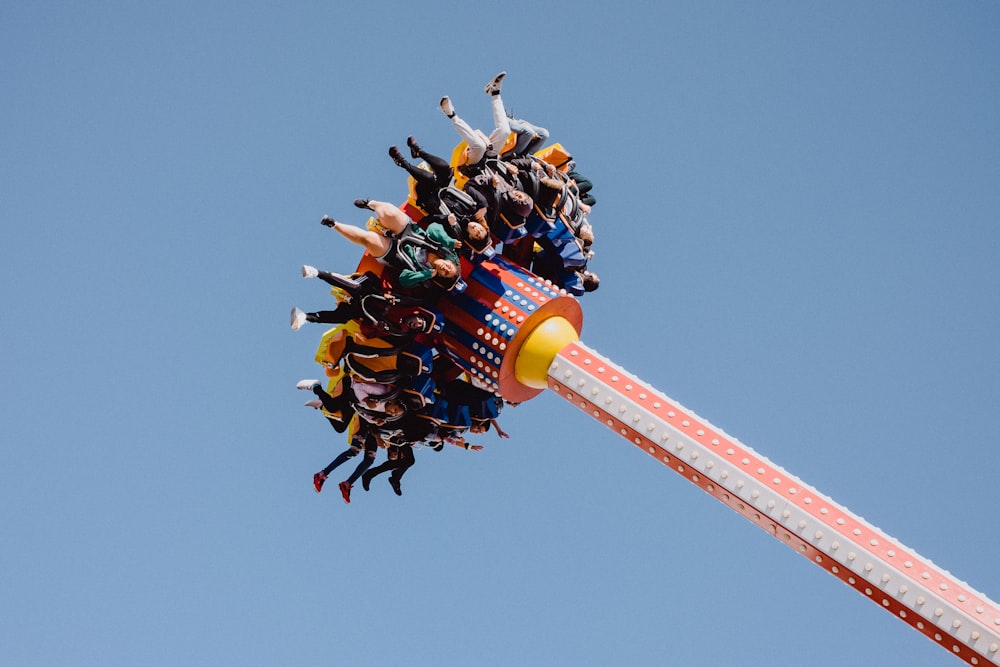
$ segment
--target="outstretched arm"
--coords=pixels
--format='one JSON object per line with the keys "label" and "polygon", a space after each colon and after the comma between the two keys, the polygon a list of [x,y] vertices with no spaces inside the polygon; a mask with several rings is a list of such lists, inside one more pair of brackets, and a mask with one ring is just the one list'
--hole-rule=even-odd
{"label": "outstretched arm", "polygon": [[481,451],[484,447],[481,445],[476,445],[468,443],[464,438],[460,436],[446,438],[446,441],[453,445],[472,451]]}
{"label": "outstretched arm", "polygon": [[497,432],[498,436],[501,438],[508,439],[510,438],[509,434],[503,431],[500,426],[496,419],[491,419],[490,422],[493,426]]}

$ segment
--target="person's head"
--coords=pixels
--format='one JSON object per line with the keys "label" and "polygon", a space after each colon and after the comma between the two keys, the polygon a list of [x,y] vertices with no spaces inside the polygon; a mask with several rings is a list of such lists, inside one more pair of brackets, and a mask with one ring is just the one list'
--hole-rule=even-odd
{"label": "person's head", "polygon": [[469,432],[475,434],[480,434],[485,433],[489,430],[490,426],[490,421],[481,419],[473,419],[471,424],[469,428]]}
{"label": "person's head", "polygon": [[485,226],[478,222],[472,221],[467,224],[466,231],[470,239],[478,241],[488,239],[489,233]]}
{"label": "person's head", "polygon": [[445,278],[454,278],[458,276],[458,269],[456,265],[453,261],[446,259],[440,258],[432,261],[432,266],[437,274],[435,275]]}
{"label": "person's head", "polygon": [[586,243],[592,243],[594,240],[593,228],[589,223],[585,222],[580,226],[577,236],[580,240]]}
{"label": "person's head", "polygon": [[579,274],[582,280],[583,288],[585,292],[592,292],[599,288],[599,277],[595,273],[588,271],[584,271]]}
{"label": "person's head", "polygon": [[486,226],[476,221],[470,221],[465,225],[464,242],[476,252],[484,252],[491,244],[490,232]]}
{"label": "person's head", "polygon": [[525,217],[530,214],[533,204],[532,198],[524,192],[519,190],[507,190],[501,196],[501,207],[504,211],[521,217]]}
{"label": "person's head", "polygon": [[428,325],[426,317],[416,313],[412,313],[402,318],[401,323],[403,328],[410,331],[423,331],[427,329]]}

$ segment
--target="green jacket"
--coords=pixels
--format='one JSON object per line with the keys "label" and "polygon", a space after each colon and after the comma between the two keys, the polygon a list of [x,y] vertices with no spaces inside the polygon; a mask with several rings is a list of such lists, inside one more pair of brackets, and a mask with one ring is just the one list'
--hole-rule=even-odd
{"label": "green jacket", "polygon": [[413,224],[408,225],[406,229],[394,239],[395,258],[401,269],[399,277],[400,286],[406,288],[413,287],[431,279],[433,269],[427,256],[430,251],[443,258],[449,260],[459,267],[459,258],[455,250],[456,240],[449,235],[441,224],[434,222],[429,225],[426,231]]}

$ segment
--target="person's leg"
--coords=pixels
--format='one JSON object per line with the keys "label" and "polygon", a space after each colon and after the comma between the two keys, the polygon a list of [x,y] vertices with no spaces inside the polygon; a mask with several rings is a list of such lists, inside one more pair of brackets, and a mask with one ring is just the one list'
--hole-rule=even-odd
{"label": "person's leg", "polygon": [[367,442],[364,456],[348,479],[346,480],[348,484],[352,486],[361,475],[371,467],[377,455],[377,445],[370,447]]}
{"label": "person's leg", "polygon": [[313,323],[336,324],[342,324],[354,318],[356,309],[353,303],[347,302],[343,302],[338,305],[336,309],[331,311],[318,311],[306,313],[306,320]]}
{"label": "person's leg", "polygon": [[397,461],[397,465],[391,472],[389,479],[390,484],[395,494],[400,496],[402,495],[401,486],[401,479],[408,469],[414,465],[415,459],[412,446],[402,447],[399,459]]}
{"label": "person's leg", "polygon": [[440,187],[446,187],[454,174],[449,161],[437,155],[428,152],[421,147],[413,136],[407,137],[407,145],[409,146],[412,158],[417,159],[421,159],[429,165]]}
{"label": "person's leg", "polygon": [[361,477],[364,490],[368,491],[372,480],[375,477],[383,473],[394,469],[400,465],[399,459],[391,459],[386,461],[381,465],[372,467],[363,473]]}
{"label": "person's leg", "polygon": [[534,138],[526,147],[523,154],[533,154],[542,148],[549,138],[549,131],[545,128],[538,126],[532,126],[534,129]]}
{"label": "person's leg", "polygon": [[396,234],[400,233],[412,222],[408,215],[392,203],[373,200],[369,200],[368,204],[368,208],[373,211],[381,226],[390,231]]}
{"label": "person's leg", "polygon": [[373,255],[377,257],[384,255],[389,249],[390,242],[388,238],[380,234],[368,230],[338,222],[333,228],[348,240],[364,247]]}
{"label": "person's leg", "polygon": [[335,469],[348,460],[358,455],[359,450],[353,447],[351,447],[339,455],[327,466],[321,471],[327,476]]}
{"label": "person's leg", "polygon": [[449,162],[442,157],[421,151],[421,158],[430,166],[432,174],[438,187],[446,187],[449,183],[453,175],[453,171]]}
{"label": "person's leg", "polygon": [[405,159],[405,158],[396,146],[391,146],[388,153],[396,165],[404,169],[417,183],[429,186],[433,186],[436,182],[437,178],[434,172],[423,169]]}
{"label": "person's leg", "polygon": [[338,287],[346,291],[355,296],[361,293],[363,286],[360,281],[340,274],[322,270],[316,270],[316,277],[317,277],[333,287]]}
{"label": "person's leg", "polygon": [[390,478],[394,477],[398,483],[409,468],[415,464],[415,457],[412,446],[401,447],[400,457],[397,461]]}
{"label": "person's leg", "polygon": [[506,142],[511,131],[509,120],[500,95],[501,94],[497,93],[490,96],[490,102],[495,128],[488,138],[489,141],[492,145],[494,151],[500,152]]}
{"label": "person's leg", "polygon": [[487,148],[485,137],[472,128],[467,122],[457,115],[448,97],[442,99],[441,104],[442,111],[448,116],[460,137],[467,144],[468,148],[465,164],[474,164],[480,161],[485,153]]}
{"label": "person's leg", "polygon": [[532,153],[538,150],[544,142],[548,140],[549,134],[547,129],[535,125],[522,119],[509,119],[509,124],[511,131],[518,135],[514,148],[510,151],[516,156],[520,156]]}
{"label": "person's leg", "polygon": [[348,376],[344,376],[341,381],[334,390],[336,395],[332,395],[323,389],[322,385],[318,384],[312,387],[312,391],[320,400],[324,409],[328,412],[335,414],[341,411],[349,402],[351,381]]}

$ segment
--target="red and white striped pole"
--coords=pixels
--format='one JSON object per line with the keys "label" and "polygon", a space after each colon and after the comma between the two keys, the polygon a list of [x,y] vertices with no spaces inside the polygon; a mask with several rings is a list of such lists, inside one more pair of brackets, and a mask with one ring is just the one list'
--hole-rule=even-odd
{"label": "red and white striped pole", "polygon": [[577,340],[561,347],[547,370],[548,388],[737,512],[967,663],[1000,665],[1000,609],[997,604],[845,508]]}

